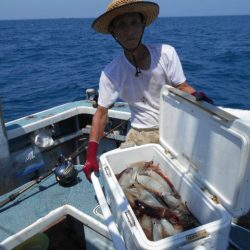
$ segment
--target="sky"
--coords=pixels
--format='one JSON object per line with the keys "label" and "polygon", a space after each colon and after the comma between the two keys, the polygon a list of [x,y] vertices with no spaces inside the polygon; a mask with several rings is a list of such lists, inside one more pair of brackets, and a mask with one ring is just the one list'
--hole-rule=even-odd
{"label": "sky", "polygon": [[[53,18],[90,18],[97,17],[105,11],[107,6],[112,0],[0,0],[0,20],[21,19],[30,19]],[[164,17],[169,16],[203,16],[226,15],[250,15],[250,0],[159,0],[155,0],[160,6],[160,16]]]}

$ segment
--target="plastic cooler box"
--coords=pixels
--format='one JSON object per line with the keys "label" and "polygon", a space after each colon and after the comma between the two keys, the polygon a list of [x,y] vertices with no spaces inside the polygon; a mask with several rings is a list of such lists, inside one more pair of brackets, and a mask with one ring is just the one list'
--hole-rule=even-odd
{"label": "plastic cooler box", "polygon": [[[238,217],[248,212],[250,207],[249,190],[249,175],[250,161],[249,157],[250,143],[250,128],[239,119],[208,103],[198,102],[191,96],[172,87],[164,86],[161,92],[160,115],[160,144],[149,144],[145,145],[113,150],[101,155],[100,160],[104,176],[104,188],[106,197],[116,221],[119,230],[123,237],[128,249],[216,249],[220,250],[227,249],[231,222],[232,217]],[[197,227],[157,241],[151,241],[147,239],[115,176],[131,164],[138,161],[153,161],[158,164],[168,174],[177,190],[181,194],[182,202],[187,204],[188,208],[201,224]]]}

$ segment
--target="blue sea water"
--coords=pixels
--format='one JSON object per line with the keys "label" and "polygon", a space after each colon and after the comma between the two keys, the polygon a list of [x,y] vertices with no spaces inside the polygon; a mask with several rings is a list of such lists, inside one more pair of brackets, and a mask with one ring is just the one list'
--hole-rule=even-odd
{"label": "blue sea water", "polygon": [[[85,89],[92,87],[97,88],[101,70],[116,54],[121,53],[121,49],[111,37],[96,33],[91,28],[92,19],[52,19],[48,20],[36,20],[0,21],[0,93],[6,122],[11,120],[68,102],[85,98]],[[183,64],[184,71],[189,82],[199,90],[204,91],[214,100],[216,105],[233,108],[250,109],[250,16],[225,16],[221,17],[172,17],[160,18],[145,31],[144,43],[168,43],[175,47]]]}

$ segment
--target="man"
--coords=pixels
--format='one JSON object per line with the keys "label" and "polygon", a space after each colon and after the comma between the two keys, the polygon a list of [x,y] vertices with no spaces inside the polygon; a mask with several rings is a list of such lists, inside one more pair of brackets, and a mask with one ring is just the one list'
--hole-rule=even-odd
{"label": "man", "polygon": [[[123,49],[123,53],[108,64],[101,74],[99,85],[99,97],[97,110],[93,118],[86,163],[84,169],[87,178],[90,180],[90,175],[93,170],[97,175],[99,170],[97,155],[99,142],[103,135],[108,116],[108,109],[116,100],[119,97],[128,103],[131,111],[131,129],[127,136],[127,141],[132,141],[139,145],[147,143],[159,143],[158,129],[160,90],[164,84],[168,84],[193,95],[197,95],[195,89],[191,86],[187,82],[178,56],[174,48],[168,45],[146,45],[142,43],[142,39],[145,27],[150,25],[157,17],[159,13],[159,6],[153,2],[133,0],[113,0],[104,14],[99,17],[93,22],[92,27],[98,32],[106,34],[111,34]],[[204,93],[199,93],[199,98],[207,101],[212,102]]]}

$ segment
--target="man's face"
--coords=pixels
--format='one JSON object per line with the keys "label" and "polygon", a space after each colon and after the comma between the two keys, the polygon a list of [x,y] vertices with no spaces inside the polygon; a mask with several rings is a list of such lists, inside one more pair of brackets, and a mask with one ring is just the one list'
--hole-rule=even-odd
{"label": "man's face", "polygon": [[112,23],[112,29],[113,33],[120,43],[127,49],[131,49],[136,48],[140,40],[144,27],[142,16],[138,13],[129,13],[124,15],[123,15],[116,18]]}

